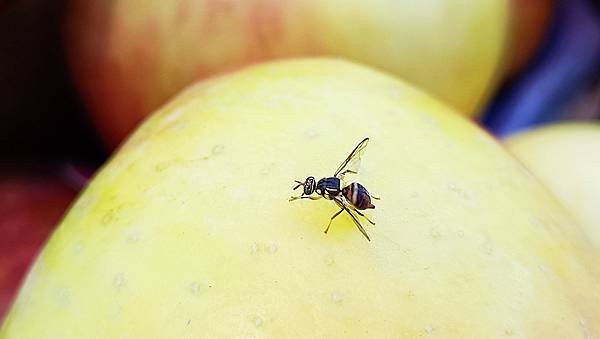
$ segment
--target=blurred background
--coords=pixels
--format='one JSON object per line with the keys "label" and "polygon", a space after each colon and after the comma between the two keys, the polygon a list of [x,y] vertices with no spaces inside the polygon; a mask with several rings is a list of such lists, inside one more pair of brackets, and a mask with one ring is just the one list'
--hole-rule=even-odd
{"label": "blurred background", "polygon": [[[432,0],[420,2],[390,0],[392,10],[372,9],[358,1],[280,1],[254,0],[245,2],[217,0],[148,1],[142,4],[132,0],[93,1],[89,0],[2,0],[0,4],[0,320],[31,260],[71,202],[93,174],[143,118],[190,83],[257,62],[300,56],[335,56],[347,58],[391,73],[431,93],[470,119],[474,119],[498,138],[562,121],[584,121],[592,124],[600,119],[600,2],[589,0],[494,0],[485,5],[468,1]],[[360,26],[366,22],[375,34],[371,37]],[[403,13],[415,19],[401,19]],[[393,55],[391,61],[380,56]]]}

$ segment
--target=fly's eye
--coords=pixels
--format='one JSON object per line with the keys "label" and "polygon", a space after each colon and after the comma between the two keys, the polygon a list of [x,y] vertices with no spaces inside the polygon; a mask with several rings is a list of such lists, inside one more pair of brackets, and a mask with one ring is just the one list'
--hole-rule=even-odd
{"label": "fly's eye", "polygon": [[312,194],[314,189],[312,185],[307,184],[306,186],[305,184],[304,191],[304,195],[310,195]]}

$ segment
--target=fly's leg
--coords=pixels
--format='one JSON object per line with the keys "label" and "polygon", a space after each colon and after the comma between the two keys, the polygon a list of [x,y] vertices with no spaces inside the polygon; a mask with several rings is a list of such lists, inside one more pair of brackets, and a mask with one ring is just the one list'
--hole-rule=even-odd
{"label": "fly's leg", "polygon": [[370,241],[370,239],[368,235],[356,217],[352,212],[346,205],[345,203],[337,198],[333,198],[333,199],[336,203],[337,204],[350,215],[353,221],[361,233],[365,236],[368,241]]}
{"label": "fly's leg", "polygon": [[305,185],[305,182],[301,182],[297,180],[294,181],[298,184],[292,189],[295,190],[301,186]]}
{"label": "fly's leg", "polygon": [[354,207],[352,206],[350,206],[351,209],[359,215],[366,219],[370,224],[375,225],[375,223],[371,220],[364,214],[362,213]]}
{"label": "fly's leg", "polygon": [[374,199],[376,200],[380,200],[380,197],[374,196],[369,193],[369,196]]}
{"label": "fly's leg", "polygon": [[290,197],[289,202],[300,199],[305,199],[318,200],[322,198],[323,197],[319,195],[317,196],[299,196],[293,197],[295,196]]}
{"label": "fly's leg", "polygon": [[324,232],[326,235],[328,231],[333,220],[334,219],[342,212],[344,211],[343,207],[341,210],[336,213],[332,216],[328,225]]}

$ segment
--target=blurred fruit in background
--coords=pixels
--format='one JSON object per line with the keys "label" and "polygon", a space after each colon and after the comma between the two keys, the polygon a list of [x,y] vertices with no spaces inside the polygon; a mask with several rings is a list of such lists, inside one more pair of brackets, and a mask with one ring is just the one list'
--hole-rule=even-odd
{"label": "blurred fruit in background", "polygon": [[515,76],[526,67],[541,46],[548,31],[554,12],[556,5],[556,0],[511,0],[510,38],[508,47],[509,53],[508,55],[506,76],[510,78]]}
{"label": "blurred fruit in background", "polygon": [[[72,209],[38,259],[3,328],[4,338],[82,338],[91,337],[173,338],[194,337],[225,338],[388,337],[393,334],[409,338],[433,335],[444,338],[481,338],[509,336],[531,338],[570,338],[600,333],[600,271],[586,236],[548,191],[485,132],[456,114],[447,106],[397,79],[345,61],[320,59],[264,64],[208,81],[187,90],[147,120],[104,167]],[[372,138],[361,164],[360,181],[380,197],[371,213],[378,226],[364,225],[373,240],[368,243],[345,213],[337,217],[327,235],[322,231],[338,207],[325,200],[288,202],[293,180],[332,172],[357,142],[367,135]]]}
{"label": "blurred fruit in background", "polygon": [[600,14],[599,7],[589,0],[557,1],[549,32],[535,59],[523,72],[506,83],[497,94],[487,110],[483,123],[496,135],[504,136],[523,129],[557,120],[570,118],[570,106],[599,79],[600,69]]}
{"label": "blurred fruit in background", "polygon": [[573,214],[577,219],[595,245],[600,249],[600,123],[575,123],[571,122],[552,125],[531,130],[511,136],[505,140],[505,144],[512,153],[529,168],[531,172],[539,178]]}
{"label": "blurred fruit in background", "polygon": [[67,19],[65,42],[73,75],[85,103],[107,144],[114,148],[140,120],[194,80],[229,71],[247,64],[271,59],[307,55],[330,55],[344,57],[387,71],[426,90],[450,104],[466,115],[477,114],[497,80],[507,38],[509,5],[506,0],[474,1],[469,0],[387,1],[368,2],[357,0],[305,0],[283,1],[263,0],[241,1],[219,0],[148,1],[120,0],[103,1],[71,0]]}
{"label": "blurred fruit in background", "polygon": [[8,308],[18,287],[30,264],[78,191],[62,179],[45,173],[17,170],[0,170],[0,323]]}
{"label": "blurred fruit in background", "polygon": [[72,159],[86,163],[99,164],[105,156],[69,79],[61,46],[62,1],[28,0],[0,1],[0,322],[19,284],[29,265],[83,183],[79,169],[72,168],[63,173],[62,165],[56,165]]}

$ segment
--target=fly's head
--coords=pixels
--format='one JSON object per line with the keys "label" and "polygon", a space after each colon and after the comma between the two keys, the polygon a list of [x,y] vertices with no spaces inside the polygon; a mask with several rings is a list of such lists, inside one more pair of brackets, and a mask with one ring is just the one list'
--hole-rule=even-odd
{"label": "fly's head", "polygon": [[308,196],[309,195],[310,195],[315,191],[316,187],[316,182],[314,177],[310,176],[309,176],[304,183],[304,187],[303,194]]}

